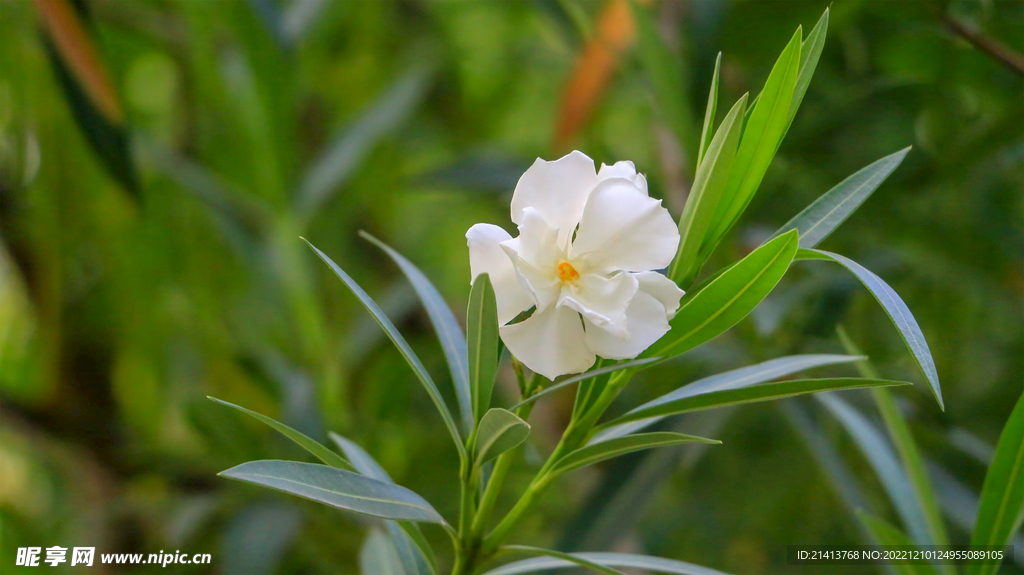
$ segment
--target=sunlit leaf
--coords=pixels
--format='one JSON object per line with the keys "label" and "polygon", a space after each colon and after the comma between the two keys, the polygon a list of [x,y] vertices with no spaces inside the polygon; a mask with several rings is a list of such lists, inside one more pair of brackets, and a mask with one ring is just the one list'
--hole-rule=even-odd
{"label": "sunlit leaf", "polygon": [[469,377],[466,340],[455,316],[438,291],[425,275],[411,262],[395,250],[366,232],[360,232],[360,235],[381,249],[393,259],[409,280],[426,309],[439,340],[449,366],[464,426],[468,433],[472,428],[474,423]]}
{"label": "sunlit leaf", "polygon": [[730,175],[740,139],[741,129],[740,119],[745,109],[747,98],[746,94],[740,98],[727,115],[711,140],[705,157],[697,169],[695,179],[679,222],[680,242],[676,255],[668,270],[668,277],[687,290],[704,263],[704,254],[701,249],[705,242]]}
{"label": "sunlit leaf", "polygon": [[387,519],[406,520],[445,524],[444,520],[430,504],[420,496],[404,487],[370,478],[363,475],[323,465],[277,460],[263,460],[244,463],[218,474],[226,477],[274,489],[342,509]]}
{"label": "sunlit leaf", "polygon": [[741,141],[725,192],[716,212],[712,230],[702,251],[709,254],[739,218],[755,194],[772,160],[789,124],[791,106],[799,68],[801,48],[801,29],[798,28],[774,66],[756,103],[744,128]]}
{"label": "sunlit leaf", "polygon": [[476,463],[483,463],[517,446],[526,440],[530,432],[530,425],[514,414],[501,408],[492,408],[485,413],[480,423],[475,445]]}
{"label": "sunlit leaf", "polygon": [[615,457],[649,448],[687,443],[721,444],[721,441],[686,434],[667,432],[656,432],[630,435],[615,438],[588,445],[567,454],[561,458],[553,465],[550,474],[555,475],[567,472]]}
{"label": "sunlit leaf", "polygon": [[[747,387],[789,375],[796,372],[823,366],[841,364],[859,360],[859,356],[820,354],[807,354],[777,358],[753,365],[709,376],[687,384],[670,393],[642,405],[636,409],[651,407],[675,400],[718,391]],[[622,437],[660,421],[664,417],[656,417],[612,427],[603,431],[592,439],[590,444],[616,437]]]}
{"label": "sunlit leaf", "polygon": [[703,160],[706,151],[711,141],[717,109],[718,93],[722,57],[722,53],[719,51],[716,61],[707,103],[698,151],[698,157],[696,165],[699,167]]}
{"label": "sunlit leaf", "polygon": [[803,42],[801,49],[800,66],[792,100],[789,118],[786,129],[787,133],[798,110],[812,78],[825,42],[829,19],[830,9],[826,8],[819,20]]}
{"label": "sunlit leaf", "polygon": [[896,292],[878,276],[852,260],[843,256],[822,250],[800,249],[795,259],[822,260],[829,260],[839,264],[852,273],[869,291],[883,308],[899,332],[928,381],[940,408],[944,410],[944,406],[937,371],[927,343],[921,330],[910,310]]}
{"label": "sunlit leaf", "polygon": [[402,335],[370,296],[345,272],[332,260],[320,250],[307,241],[307,243],[314,251],[334,272],[346,285],[375,319],[401,353],[403,357],[415,373],[438,410],[460,454],[465,456],[465,449],[456,424],[448,408],[428,372]]}
{"label": "sunlit leaf", "polygon": [[350,469],[356,468],[342,457],[325,446],[296,430],[274,419],[242,407],[213,397],[208,397],[213,401],[244,413],[258,420],[274,429],[325,463],[334,467]]}
{"label": "sunlit leaf", "polygon": [[845,179],[813,202],[778,230],[777,235],[795,228],[800,232],[800,248],[813,248],[830,234],[850,216],[885,180],[898,166],[909,151],[909,147],[874,162]]}
{"label": "sunlit leaf", "polygon": [[494,291],[488,274],[480,274],[473,282],[471,289],[467,312],[468,351],[469,363],[469,388],[471,396],[472,421],[480,421],[489,407],[498,363],[498,353],[499,343],[497,309]]}
{"label": "sunlit leaf", "polygon": [[764,244],[727,270],[693,296],[686,300],[670,323],[670,331],[643,353],[641,357],[673,357],[697,346],[723,333],[749,314],[751,310],[767,296],[787,271],[797,249],[798,241],[797,233],[793,231],[778,237]]}
{"label": "sunlit leaf", "polygon": [[[982,490],[977,519],[971,541],[971,545],[999,546],[1006,545],[1020,528],[1024,515],[1024,394],[1018,400],[1000,436],[994,457],[986,475]],[[968,575],[989,575],[997,572],[998,565],[989,564],[983,565],[974,563],[967,567]]]}

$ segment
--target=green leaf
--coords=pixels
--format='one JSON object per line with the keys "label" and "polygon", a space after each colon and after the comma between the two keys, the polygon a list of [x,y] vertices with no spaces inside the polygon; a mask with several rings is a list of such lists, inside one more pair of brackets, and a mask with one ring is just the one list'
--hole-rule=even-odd
{"label": "green leaf", "polygon": [[640,61],[653,85],[658,110],[682,147],[690,149],[695,138],[690,111],[689,97],[683,81],[686,77],[680,58],[662,40],[653,17],[649,9],[633,2],[632,11],[637,30],[637,45]]}
{"label": "green leaf", "polygon": [[796,228],[800,233],[800,248],[813,248],[830,234],[850,216],[877,189],[902,161],[911,148],[907,147],[895,153],[879,159],[845,179],[820,197],[795,216],[777,231],[777,235]]}
{"label": "green leaf", "polygon": [[[753,365],[709,376],[685,385],[672,392],[644,404],[636,409],[648,408],[679,399],[730,389],[737,389],[747,387],[789,375],[796,372],[823,366],[848,363],[862,358],[858,356],[821,354],[806,354],[777,358]],[[591,444],[616,437],[622,437],[660,421],[664,417],[657,417],[625,424],[606,429],[591,440]]]}
{"label": "green leaf", "polygon": [[549,557],[573,563],[579,566],[610,575],[623,575],[620,571],[592,562],[574,555],[553,550],[521,545],[504,545],[499,548],[499,551],[514,551],[526,554]]}
{"label": "green leaf", "polygon": [[450,412],[428,372],[402,335],[370,296],[345,272],[332,260],[320,250],[303,238],[314,251],[334,272],[346,285],[372,315],[401,353],[408,364],[417,376],[438,410],[461,456],[465,457],[465,449],[455,422]]}
{"label": "green leaf", "polygon": [[712,230],[702,251],[709,254],[739,218],[753,197],[763,178],[788,127],[795,86],[799,70],[801,47],[801,29],[798,28],[774,66],[746,124],[735,160],[723,198],[717,209]]}
{"label": "green leaf", "polygon": [[513,410],[524,405],[534,402],[540,398],[554,392],[572,385],[594,378],[618,371],[642,366],[660,361],[661,358],[654,357],[634,360],[615,364],[603,367],[570,377],[531,396],[508,408]]}
{"label": "green leaf", "polygon": [[490,404],[498,362],[499,334],[495,294],[488,274],[482,274],[476,277],[472,285],[467,312],[467,321],[469,365],[469,384],[472,400],[472,411],[476,421],[480,421]]}
{"label": "green leaf", "polygon": [[721,441],[685,434],[669,432],[655,432],[624,436],[593,443],[569,453],[562,457],[552,466],[551,475],[557,475],[622,455],[654,447],[687,443],[720,444]]}
{"label": "green leaf", "polygon": [[940,409],[944,410],[940,384],[934,362],[927,344],[920,328],[909,309],[896,292],[878,276],[852,260],[843,256],[822,250],[802,249],[797,252],[796,260],[829,260],[839,264],[856,276],[875,298],[895,325],[918,365],[927,378]]}
{"label": "green leaf", "polygon": [[[574,559],[587,561],[608,567],[629,568],[654,572],[681,575],[727,575],[722,572],[712,569],[680,561],[642,555],[604,552],[586,552],[582,553],[571,553]],[[554,569],[561,569],[578,567],[578,562],[553,557],[551,558],[533,558],[506,564],[486,572],[484,575],[516,575]]]}
{"label": "green leaf", "polygon": [[[404,568],[407,573],[417,574],[422,573],[436,573],[436,568],[433,553],[416,524],[408,522],[386,521],[385,525]],[[327,434],[348,457],[357,471],[370,478],[389,483],[394,483],[389,474],[359,445],[332,431]]]}
{"label": "green leaf", "polygon": [[825,42],[829,19],[830,9],[826,8],[819,20],[803,42],[801,48],[800,67],[794,90],[787,127],[783,134],[787,132],[793,120],[807,90],[817,65]]}
{"label": "green leaf", "polygon": [[705,112],[704,120],[698,152],[697,165],[698,169],[702,162],[708,146],[711,141],[716,113],[719,87],[722,53],[719,51],[716,61]]}
{"label": "green leaf", "polygon": [[[941,511],[922,456],[914,439],[907,421],[889,390],[877,387],[872,393],[890,436],[898,452],[905,471],[914,490],[916,501],[923,513],[930,537],[928,544],[935,545],[949,545],[949,540],[942,518]],[[844,347],[848,353],[859,354],[859,350],[841,327],[837,331]],[[861,375],[865,377],[877,377],[877,373],[867,361],[862,361],[857,363]],[[955,569],[949,564],[940,564],[941,571],[950,575],[955,575]]]}
{"label": "green leaf", "polygon": [[[890,547],[911,547],[915,545],[907,535],[897,528],[889,523],[862,510],[857,510],[858,518],[879,545]],[[936,575],[937,573],[934,566],[926,564],[904,564],[897,561],[893,566],[900,575]]]}
{"label": "green leaf", "polygon": [[600,427],[602,430],[612,426],[659,416],[663,417],[693,411],[717,408],[734,405],[772,400],[819,392],[872,387],[907,385],[910,383],[890,380],[859,378],[828,378],[795,380],[767,383],[751,387],[735,389],[727,389],[683,398],[633,410]]}
{"label": "green leaf", "polygon": [[379,575],[383,574],[394,575],[410,575],[401,562],[394,544],[384,532],[377,528],[371,528],[368,535],[361,548],[359,554],[360,571],[362,575]]}
{"label": "green leaf", "polygon": [[670,331],[640,356],[671,358],[697,346],[723,333],[744,318],[771,291],[786,272],[797,250],[798,234],[794,231],[773,239],[761,246],[723,273],[683,304],[670,323]]}
{"label": "green leaf", "polygon": [[481,464],[522,443],[528,436],[530,432],[530,425],[509,411],[499,408],[493,408],[488,410],[481,420],[475,442],[476,464]]}
{"label": "green leaf", "polygon": [[438,291],[426,276],[410,261],[392,248],[366,232],[361,231],[360,235],[381,249],[394,260],[409,280],[426,309],[439,340],[450,370],[464,426],[468,434],[474,424],[473,410],[470,387],[466,340],[455,316]]}
{"label": "green leaf", "polygon": [[933,544],[931,538],[925,513],[911,483],[899,462],[891,446],[879,429],[872,424],[860,413],[840,398],[830,395],[817,398],[821,403],[827,407],[848,432],[871,465],[903,523],[916,543],[922,545]]}
{"label": "green leaf", "polygon": [[[1024,394],[1018,400],[1000,436],[993,459],[984,481],[975,529],[971,541],[971,545],[1003,546],[1007,544],[1012,538],[1024,519]],[[996,573],[999,565],[985,565],[971,564],[966,571],[970,575],[987,575]]]}
{"label": "green leaf", "polygon": [[668,271],[668,277],[683,287],[688,288],[704,263],[704,254],[700,251],[706,240],[731,172],[741,134],[741,117],[746,105],[747,97],[746,93],[737,102],[726,116],[710,143],[704,160],[697,169],[693,186],[679,221],[680,241],[676,256]]}
{"label": "green leaf", "polygon": [[269,417],[225,401],[208,396],[209,399],[215,402],[237,410],[258,420],[274,429],[316,457],[324,463],[334,467],[349,469],[354,469],[354,466],[339,455],[313,439],[290,427]]}
{"label": "green leaf", "polygon": [[277,460],[261,460],[244,463],[218,474],[226,477],[278,490],[342,509],[382,518],[446,524],[444,520],[430,504],[417,494],[401,486],[367,477],[363,475],[323,465]]}

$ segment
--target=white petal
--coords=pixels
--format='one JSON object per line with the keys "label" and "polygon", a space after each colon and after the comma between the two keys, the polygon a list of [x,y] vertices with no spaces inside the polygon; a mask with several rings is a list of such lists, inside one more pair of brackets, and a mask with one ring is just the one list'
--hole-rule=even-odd
{"label": "white petal", "polygon": [[595,274],[585,274],[564,290],[558,304],[560,306],[567,306],[579,312],[585,318],[599,327],[620,337],[627,337],[627,324],[626,309],[639,288],[638,280],[629,273],[618,273],[608,278]]}
{"label": "white petal", "polygon": [[501,327],[499,335],[512,354],[530,369],[552,380],[561,375],[582,372],[589,368],[596,359],[594,353],[587,347],[581,321],[578,313],[570,308],[553,306],[545,310],[536,312],[526,320],[515,324]]}
{"label": "white petal", "polygon": [[511,203],[511,218],[514,223],[519,224],[523,223],[524,210],[529,207],[535,208],[549,225],[558,231],[559,244],[565,246],[580,219],[586,199],[598,182],[593,160],[579,151],[574,151],[560,159],[549,162],[538,158],[535,162],[521,177],[516,186]]}
{"label": "white petal", "polygon": [[639,272],[667,267],[674,257],[679,241],[677,225],[667,210],[661,205],[661,201],[648,197],[630,179],[612,178],[601,182],[588,199],[570,253],[572,259],[582,259],[598,270],[610,271],[621,270]]}
{"label": "white petal", "polygon": [[534,303],[528,292],[521,285],[510,258],[500,246],[500,242],[510,240],[510,235],[501,228],[490,224],[476,224],[469,229],[466,235],[470,258],[471,274],[473,281],[480,273],[487,273],[494,288],[499,322],[503,325],[523,311],[530,308]]}
{"label": "white petal", "polygon": [[601,328],[588,320],[584,320],[586,332],[586,343],[591,350],[605,359],[629,359],[634,358],[663,336],[669,329],[664,306],[653,297],[642,291],[637,291],[626,310],[629,339],[623,339]]}
{"label": "white petal", "polygon": [[534,304],[541,310],[546,309],[557,300],[560,289],[557,273],[557,264],[566,255],[558,248],[557,231],[547,223],[536,209],[531,207],[524,210],[522,222],[519,226],[520,236],[501,242],[501,247],[512,263],[521,286],[531,294]]}
{"label": "white petal", "polygon": [[598,179],[602,180],[610,178],[624,178],[633,181],[644,194],[648,194],[647,182],[645,176],[637,173],[633,162],[629,161],[620,161],[611,166],[603,164],[598,172]]}
{"label": "white petal", "polygon": [[677,284],[662,274],[657,272],[649,271],[632,274],[638,281],[640,290],[652,296],[665,306],[667,318],[670,319],[674,316],[679,307],[680,298],[686,293],[679,288]]}

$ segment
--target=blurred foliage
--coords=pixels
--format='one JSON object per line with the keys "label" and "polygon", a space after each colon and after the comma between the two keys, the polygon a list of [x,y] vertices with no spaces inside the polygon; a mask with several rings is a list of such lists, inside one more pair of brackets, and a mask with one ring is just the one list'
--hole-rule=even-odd
{"label": "blurred foliage", "polygon": [[[221,573],[354,572],[366,523],[300,501],[221,481],[213,474],[248,458],[303,456],[270,430],[205,400],[211,394],[273,416],[320,440],[333,428],[367,448],[398,482],[420,493],[449,517],[457,505],[445,484],[458,462],[427,399],[376,326],[298,238],[309,237],[357,278],[382,304],[440,382],[448,374],[424,313],[396,267],[356,231],[381,237],[422,268],[457,310],[467,301],[469,269],[463,234],[475,222],[503,222],[515,179],[532,160],[578,148],[604,162],[631,158],[678,216],[693,172],[695,138],[718,50],[722,51],[721,102],[759,86],[796,23],[813,25],[827,1],[666,1],[650,4],[655,27],[681,76],[670,83],[693,113],[683,118],[656,105],[659,79],[647,77],[625,1],[538,0],[527,2],[256,0],[151,2],[11,0],[0,3],[0,507],[0,563],[7,573],[19,545],[94,545],[101,552],[209,551]],[[923,385],[897,393],[925,455],[954,472],[957,484],[979,492],[989,450],[1021,391],[1024,368],[1024,87],[1011,59],[1024,50],[1024,3],[1008,0],[882,2],[835,1],[826,47],[800,111],[751,208],[711,264],[735,260],[831,186],[863,166],[910,144],[915,148],[884,186],[825,244],[878,272],[904,297],[922,326],[942,377],[947,411],[939,413]],[[818,405],[742,407],[720,417],[693,416],[672,426],[724,439],[725,446],[631,457],[561,483],[520,535],[523,542],[646,552],[740,573],[806,572],[784,564],[786,544],[861,542],[857,524],[801,440],[800,423],[813,425],[869,488],[860,495],[882,517],[894,515],[862,457]],[[808,264],[737,329],[631,384],[622,405],[642,402],[699,376],[789,353],[839,351],[833,332],[841,322],[884,376],[921,381],[897,334],[860,286],[838,270]],[[60,3],[78,21],[97,58],[77,65],[64,49],[47,10]],[[549,448],[572,408],[567,393],[534,412],[535,439]],[[72,87],[84,77],[106,77],[125,118],[123,124],[89,91]],[[514,396],[515,377],[506,369],[496,391],[499,404]],[[124,130],[100,143],[91,114]],[[844,399],[868,407],[867,395],[850,391]],[[512,477],[507,498],[527,479]],[[427,529],[427,538],[443,544],[441,531]]]}

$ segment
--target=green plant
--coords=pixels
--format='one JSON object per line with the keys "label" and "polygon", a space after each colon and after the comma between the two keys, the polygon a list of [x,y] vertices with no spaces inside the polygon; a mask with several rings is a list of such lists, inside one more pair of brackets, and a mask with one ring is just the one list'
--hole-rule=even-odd
{"label": "green plant", "polygon": [[[805,41],[799,28],[776,62],[761,93],[749,103],[744,94],[715,129],[719,69],[717,65],[702,131],[693,187],[678,224],[680,240],[666,276],[686,292],[664,335],[632,361],[601,361],[590,371],[550,383],[536,373],[529,375],[516,358],[510,358],[519,383],[520,401],[507,409],[491,406],[492,390],[500,356],[498,303],[488,274],[479,275],[470,291],[466,337],[436,289],[412,263],[378,240],[367,237],[390,256],[404,272],[427,309],[449,366],[458,406],[458,417],[451,412],[430,373],[383,310],[343,269],[316,247],[310,246],[368,310],[400,352],[435,405],[459,455],[459,519],[448,521],[420,496],[391,482],[387,474],[360,447],[332,433],[345,458],[285,425],[256,414],[327,465],[279,461],[253,461],[225,471],[224,476],[276,489],[339,508],[385,519],[386,532],[374,529],[364,549],[364,569],[388,567],[407,573],[438,573],[439,565],[416,523],[437,524],[450,536],[453,551],[452,574],[470,573],[499,556],[514,553],[541,556],[500,566],[491,573],[514,573],[576,565],[607,573],[618,567],[638,567],[673,573],[705,573],[709,570],[681,562],[642,556],[606,553],[567,553],[507,543],[548,487],[567,472],[630,452],[682,443],[718,443],[711,439],[670,432],[636,433],[653,422],[677,414],[828,391],[861,388],[879,389],[908,383],[871,377],[774,380],[805,369],[854,361],[860,356],[803,355],[781,358],[687,385],[605,422],[601,418],[637,372],[678,356],[724,333],[749,314],[775,287],[796,260],[824,260],[840,264],[864,284],[890,317],[926,378],[937,403],[942,406],[941,388],[929,348],[908,307],[881,278],[846,257],[815,248],[890,175],[906,153],[906,149],[873,163],[830,190],[744,258],[696,282],[708,258],[750,204],[802,100],[823,47],[828,21],[827,10]],[[577,385],[573,414],[560,440],[513,507],[491,527],[498,497],[530,429],[528,421],[535,402],[551,391]],[[559,270],[579,276],[571,265],[565,270]]]}

